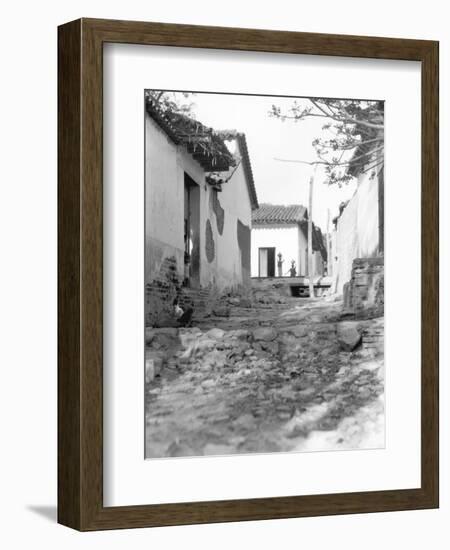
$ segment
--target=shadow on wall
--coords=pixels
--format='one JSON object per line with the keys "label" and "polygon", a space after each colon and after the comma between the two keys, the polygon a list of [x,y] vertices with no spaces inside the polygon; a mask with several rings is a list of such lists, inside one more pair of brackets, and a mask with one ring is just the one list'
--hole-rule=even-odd
{"label": "shadow on wall", "polygon": [[243,281],[245,285],[250,285],[251,263],[251,232],[250,228],[244,224],[238,219],[237,222],[237,240],[241,255],[241,264],[243,276]]}

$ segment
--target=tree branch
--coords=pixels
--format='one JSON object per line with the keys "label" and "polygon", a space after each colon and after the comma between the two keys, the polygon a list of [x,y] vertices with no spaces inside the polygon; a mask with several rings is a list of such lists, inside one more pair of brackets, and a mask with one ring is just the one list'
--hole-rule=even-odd
{"label": "tree branch", "polygon": [[[344,117],[332,111],[332,114],[328,113],[318,104],[316,100],[309,98],[310,102],[319,110],[324,114],[320,115],[311,113],[304,115],[306,116],[318,116],[330,118],[336,121],[341,122],[345,122],[358,125],[362,125],[369,128],[376,129],[384,129],[384,124],[381,125],[366,121],[356,119],[349,115],[345,107],[342,107],[346,114]],[[327,107],[331,110],[328,104]]]}
{"label": "tree branch", "polygon": [[368,152],[364,154],[349,160],[345,162],[338,162],[328,161],[323,159],[319,161],[305,161],[294,159],[281,159],[274,156],[274,160],[282,162],[289,162],[305,164],[312,165],[326,165],[332,167],[344,166],[348,166],[363,158],[373,154],[378,151],[384,150],[384,146]]}

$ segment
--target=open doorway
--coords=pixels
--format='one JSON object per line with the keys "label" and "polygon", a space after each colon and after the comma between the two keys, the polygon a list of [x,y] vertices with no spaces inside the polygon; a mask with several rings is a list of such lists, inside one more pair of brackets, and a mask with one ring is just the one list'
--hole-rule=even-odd
{"label": "open doorway", "polygon": [[184,284],[194,288],[199,287],[200,283],[200,188],[186,172],[184,175],[184,268]]}
{"label": "open doorway", "polygon": [[265,247],[263,248],[259,248],[259,277],[275,277],[275,247]]}

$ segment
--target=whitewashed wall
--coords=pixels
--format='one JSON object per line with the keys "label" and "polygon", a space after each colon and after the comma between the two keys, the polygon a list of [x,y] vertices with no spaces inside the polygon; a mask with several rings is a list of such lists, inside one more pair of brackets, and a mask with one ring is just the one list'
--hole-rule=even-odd
{"label": "whitewashed wall", "polygon": [[[180,146],[176,146],[150,116],[146,116],[146,139],[145,176],[146,196],[145,200],[146,214],[145,230],[146,238],[146,279],[152,278],[159,270],[164,258],[175,255],[179,277],[183,279],[184,263],[184,175],[185,171],[200,187],[200,286],[214,285],[221,289],[248,283],[249,273],[243,270],[241,252],[238,245],[237,228],[239,219],[250,231],[251,223],[251,205],[243,167],[239,166],[229,181],[223,185],[223,191],[218,193],[218,199],[224,211],[224,224],[222,236],[219,232],[216,217],[212,207],[212,189],[205,181],[205,173],[200,165]],[[214,259],[209,263],[205,250],[207,219],[211,223],[214,245]]]}
{"label": "whitewashed wall", "polygon": [[202,181],[203,175],[200,165],[196,164],[189,165],[188,160],[182,150],[174,144],[150,116],[146,115],[145,120],[146,139],[145,144],[145,210],[146,279],[152,278],[159,270],[164,259],[169,256],[176,256],[178,273],[182,279],[184,267],[184,174],[185,170],[195,181]]}
{"label": "whitewashed wall", "polygon": [[369,174],[360,177],[356,191],[338,220],[336,234],[336,248],[334,254],[337,258],[333,275],[337,292],[342,292],[344,284],[350,280],[351,275],[352,263],[355,258],[361,258],[372,257],[378,255],[379,242],[378,177],[371,178]]}
{"label": "whitewashed wall", "polygon": [[[201,196],[202,200],[201,209],[202,216],[201,223],[201,239],[205,239],[204,228],[208,217],[212,228],[215,246],[215,256],[213,262],[208,262],[205,251],[205,246],[201,245],[201,285],[213,284],[222,289],[238,286],[242,284],[249,284],[250,271],[243,270],[241,252],[238,245],[238,237],[237,232],[238,220],[248,228],[250,241],[251,221],[251,204],[244,171],[241,163],[229,181],[223,184],[221,192],[217,193],[217,198],[224,211],[224,223],[222,235],[219,234],[217,219],[212,207],[212,197],[213,189],[209,186]],[[250,258],[250,249],[246,253]],[[224,178],[228,177],[223,173]]]}
{"label": "whitewashed wall", "polygon": [[[264,227],[258,226],[252,228],[251,259],[251,277],[259,277],[259,248],[275,247],[275,264],[277,264],[277,254],[281,252],[284,260],[283,267],[283,276],[288,276],[292,258],[296,261],[297,276],[306,276],[308,271],[306,250],[307,252],[307,238],[298,225],[279,224],[281,225],[272,225]],[[313,251],[313,276],[323,275],[323,262],[321,254],[317,251]],[[278,270],[275,266],[275,275],[278,276]]]}
{"label": "whitewashed wall", "polygon": [[[297,267],[297,273],[300,274],[299,267],[304,268],[304,252],[302,255],[305,246],[301,246],[300,240],[302,236],[297,224],[293,225],[276,225],[265,227],[252,227],[252,234],[251,257],[251,271],[252,277],[259,277],[259,248],[266,247],[275,247],[275,264],[277,261],[277,254],[281,252],[284,260],[283,269],[283,275],[288,275],[288,271],[290,267],[291,260],[295,260]],[[274,274],[278,274],[276,266]],[[303,254],[303,265],[301,257]]]}

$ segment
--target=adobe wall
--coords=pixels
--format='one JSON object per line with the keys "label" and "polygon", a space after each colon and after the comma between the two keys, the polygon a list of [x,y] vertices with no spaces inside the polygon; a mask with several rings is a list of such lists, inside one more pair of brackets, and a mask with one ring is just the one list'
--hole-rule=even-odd
{"label": "adobe wall", "polygon": [[353,196],[338,219],[333,256],[338,256],[333,266],[333,276],[335,283],[335,289],[336,293],[342,293],[344,285],[351,279],[353,260],[357,258],[368,258],[377,256],[380,252],[379,241],[380,230],[379,225],[379,181],[377,176],[372,177],[368,173],[359,178],[358,186]]}
{"label": "adobe wall", "polygon": [[223,184],[222,192],[217,192],[206,182],[204,169],[186,152],[184,147],[175,145],[150,117],[146,115],[145,194],[145,272],[146,294],[146,319],[165,317],[166,304],[160,301],[173,301],[172,295],[176,295],[184,280],[184,197],[185,173],[196,183],[199,196],[198,227],[191,259],[199,265],[197,286],[221,291],[250,285],[250,258],[251,204],[243,168],[240,164],[228,182]]}

